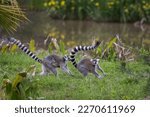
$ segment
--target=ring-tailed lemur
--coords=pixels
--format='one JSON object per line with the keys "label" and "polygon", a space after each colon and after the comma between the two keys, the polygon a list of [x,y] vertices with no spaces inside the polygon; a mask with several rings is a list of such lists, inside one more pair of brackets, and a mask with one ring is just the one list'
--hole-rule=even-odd
{"label": "ring-tailed lemur", "polygon": [[44,60],[39,59],[36,55],[31,52],[25,45],[20,42],[21,41],[16,39],[12,37],[7,39],[14,44],[15,44],[25,53],[33,59],[38,62],[42,64],[42,72],[39,74],[44,75],[45,75],[51,71],[53,73],[57,76],[57,72],[56,68],[61,68],[62,70],[70,75],[72,75],[72,74],[68,68],[66,62],[66,60],[67,62],[69,58],[66,54],[64,57],[62,57],[55,55],[50,55],[44,58]]}
{"label": "ring-tailed lemur", "polygon": [[99,59],[91,59],[87,58],[82,60],[78,63],[76,63],[75,56],[75,54],[79,51],[92,50],[96,48],[100,45],[100,43],[98,40],[94,46],[77,46],[74,48],[72,50],[70,54],[70,58],[69,59],[72,63],[74,66],[75,67],[85,76],[89,75],[87,74],[89,73],[93,73],[97,78],[101,78],[103,77],[99,75],[96,71],[96,69],[101,70],[103,74],[105,74],[102,68],[98,65]]}

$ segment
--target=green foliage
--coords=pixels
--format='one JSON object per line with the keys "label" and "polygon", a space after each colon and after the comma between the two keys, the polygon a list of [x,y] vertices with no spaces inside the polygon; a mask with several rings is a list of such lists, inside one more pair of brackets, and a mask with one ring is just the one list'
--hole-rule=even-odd
{"label": "green foliage", "polygon": [[24,20],[28,20],[25,15],[25,14],[21,9],[18,4],[16,0],[0,0],[0,26],[1,28],[6,30],[8,33],[12,33],[12,32],[16,31],[17,27],[19,27],[19,23],[23,21]]}
{"label": "green foliage", "polygon": [[47,1],[48,0],[18,0],[18,1],[21,5],[22,6],[26,8],[26,9],[35,10],[43,10],[44,8],[44,7],[43,3]]}
{"label": "green foliage", "polygon": [[109,49],[113,47],[113,43],[117,41],[117,38],[115,36],[114,39],[113,37],[107,45],[107,49]]}
{"label": "green foliage", "polygon": [[97,55],[101,56],[101,58],[112,61],[120,61],[121,69],[122,71],[126,69],[127,64],[129,61],[133,61],[134,59],[134,53],[135,53],[131,47],[127,46],[123,43],[122,42],[119,37],[119,35],[116,35],[115,37],[110,40],[111,41],[106,42],[106,44],[103,43],[103,46],[100,45],[100,47],[101,49],[98,48],[96,52]]}
{"label": "green foliage", "polygon": [[105,50],[104,48],[102,55],[101,56],[103,59],[106,55],[106,59],[107,57],[110,61],[110,59],[115,59],[116,57],[114,46],[113,45],[115,41],[116,43],[117,39],[115,36],[114,38],[113,38],[108,42],[104,45],[106,45]]}
{"label": "green foliage", "polygon": [[141,0],[137,1],[133,0],[87,0],[49,0],[49,1],[44,3],[44,5],[47,9],[48,8],[50,16],[54,18],[63,19],[81,19],[79,20],[86,19],[90,19],[98,21],[118,21],[122,22],[133,21],[141,20],[143,17],[146,18],[147,21],[150,21],[149,17],[150,13],[150,1],[148,0]]}
{"label": "green foliage", "polygon": [[150,56],[150,51],[146,50],[143,48],[142,47],[139,51],[139,54],[142,56]]}
{"label": "green foliage", "polygon": [[54,47],[59,54],[60,52],[60,48],[58,44],[58,42],[56,38],[52,38],[51,41]]}
{"label": "green foliage", "polygon": [[10,48],[10,52],[14,53],[14,51],[15,53],[17,49],[17,45],[15,44],[11,46],[13,47]]}
{"label": "green foliage", "polygon": [[16,77],[12,82],[8,79],[4,79],[3,82],[2,86],[2,90],[4,90],[3,93],[5,93],[5,99],[25,99],[25,91],[23,89],[22,84],[21,84],[26,76],[26,73],[20,73],[16,75]]}
{"label": "green foliage", "polygon": [[51,55],[53,51],[53,50],[51,42],[48,46],[48,51]]}
{"label": "green foliage", "polygon": [[[58,70],[58,79],[52,74],[45,76],[40,76],[38,72],[41,72],[41,65],[35,62],[27,56],[21,52],[14,54],[6,53],[1,55],[0,63],[0,73],[1,71],[0,77],[3,79],[0,79],[0,98],[3,99],[62,99],[118,99],[143,99],[150,95],[149,90],[149,79],[150,67],[146,64],[141,63],[143,62],[138,61],[134,61],[127,64],[127,69],[123,71],[119,69],[120,63],[119,61],[113,62],[115,61],[101,60],[100,65],[104,70],[107,74],[107,76],[100,80],[91,74],[89,74],[87,78],[83,77],[69,62],[68,66],[75,76],[72,77],[64,73],[60,70]],[[29,73],[25,78],[24,73],[28,73],[33,70],[31,64],[35,63],[37,67],[36,73],[34,77],[31,77]],[[22,74],[18,74],[20,72],[26,70]],[[12,84],[14,84],[14,88],[12,88]],[[7,88],[5,87],[7,83]],[[4,84],[4,80],[6,80]],[[31,65],[31,70],[30,68]]]}
{"label": "green foliage", "polygon": [[14,44],[10,44],[10,43],[6,41],[7,42],[3,44],[3,40],[1,45],[0,52],[2,53],[11,52],[12,53],[16,52],[17,47],[18,46]]}
{"label": "green foliage", "polygon": [[12,88],[17,88],[17,87],[23,80],[26,76],[28,74],[24,73],[21,73],[17,74],[15,79],[14,80],[12,84]]}
{"label": "green foliage", "polygon": [[[0,99],[39,99],[41,98],[42,100],[42,97],[39,97],[38,82],[38,80],[33,76],[35,76],[35,72],[36,68],[35,65],[32,65],[34,61],[22,52],[18,54],[18,53],[13,54],[6,52],[2,54],[0,53],[2,57],[0,60],[0,73],[1,71],[0,78],[1,76],[0,83]],[[25,72],[22,72],[23,71]]]}
{"label": "green foliage", "polygon": [[1,51],[3,53],[7,52],[7,51],[9,47],[7,45],[3,45],[5,46],[2,46]]}
{"label": "green foliage", "polygon": [[53,48],[56,49],[57,53],[63,55],[65,55],[66,51],[65,49],[65,45],[63,41],[61,39],[58,43],[56,38],[52,38],[51,41],[51,42],[48,46],[48,51],[49,53],[53,53]]}
{"label": "green foliage", "polygon": [[149,65],[150,65],[150,51],[143,48],[142,47],[139,51],[139,52],[140,57],[145,61],[143,62]]}
{"label": "green foliage", "polygon": [[23,80],[26,78],[27,73],[21,73],[17,74],[15,79],[13,80],[12,85],[12,89],[10,90],[13,90],[9,92],[11,92],[11,96],[10,99],[25,99],[25,92],[22,85]]}
{"label": "green foliage", "polygon": [[3,99],[20,99],[18,100],[26,99],[31,98],[29,99],[34,99],[38,98],[38,87],[36,86],[39,86],[35,83],[37,83],[36,80],[31,79],[27,78],[27,72],[24,72],[17,74],[15,78],[15,79],[12,80],[12,82],[8,79],[4,79],[2,83],[2,88],[1,86],[0,94],[3,95],[3,98],[1,97]]}
{"label": "green foliage", "polygon": [[59,42],[60,53],[61,51],[62,55],[65,55],[66,52],[64,43],[61,39]]}
{"label": "green foliage", "polygon": [[29,50],[32,50],[30,51],[35,52],[36,49],[35,44],[35,40],[31,39],[29,45]]}

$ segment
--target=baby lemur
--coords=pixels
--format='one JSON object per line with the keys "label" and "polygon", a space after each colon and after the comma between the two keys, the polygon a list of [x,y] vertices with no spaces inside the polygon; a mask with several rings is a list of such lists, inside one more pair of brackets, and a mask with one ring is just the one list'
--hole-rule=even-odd
{"label": "baby lemur", "polygon": [[87,58],[82,60],[78,63],[76,63],[75,56],[75,54],[79,51],[92,50],[97,48],[100,44],[100,43],[98,40],[94,46],[77,46],[74,48],[72,50],[70,54],[70,56],[69,60],[71,61],[75,68],[76,68],[85,76],[89,75],[87,74],[89,73],[93,73],[96,77],[100,79],[101,78],[103,77],[99,75],[96,71],[96,69],[101,70],[103,74],[105,74],[102,68],[98,65],[99,59],[91,59]]}
{"label": "baby lemur", "polygon": [[45,75],[49,73],[50,71],[57,76],[57,68],[61,68],[62,70],[70,75],[72,75],[70,71],[67,66],[66,62],[66,60],[67,62],[69,57],[66,55],[63,57],[58,56],[53,54],[53,55],[46,56],[43,60],[40,59],[33,53],[23,44],[19,41],[21,40],[16,40],[16,39],[12,37],[7,39],[14,44],[15,44],[25,53],[33,59],[38,62],[42,64],[42,72],[39,74],[44,75]]}

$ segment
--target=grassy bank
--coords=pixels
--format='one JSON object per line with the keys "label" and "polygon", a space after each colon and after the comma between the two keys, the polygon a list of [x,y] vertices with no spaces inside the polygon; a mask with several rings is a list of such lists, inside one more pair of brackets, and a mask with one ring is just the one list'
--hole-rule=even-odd
{"label": "grassy bank", "polygon": [[[28,93],[25,94],[25,98],[23,99],[143,99],[147,98],[150,94],[150,67],[142,62],[137,61],[131,62],[127,64],[127,69],[125,70],[121,70],[119,62],[113,62],[105,60],[102,60],[100,63],[101,66],[107,74],[107,76],[100,80],[96,78],[91,74],[86,78],[81,75],[70,63],[68,63],[69,67],[73,73],[74,77],[69,76],[61,71],[60,69],[59,72],[59,77],[57,78],[52,74],[51,74],[47,76],[40,76],[39,74],[41,70],[41,64],[37,63],[24,54],[19,52],[19,53],[12,54],[10,53],[0,54],[0,84],[2,85],[4,79],[8,79],[12,82],[14,80],[17,73],[25,71],[32,65],[36,65],[36,74],[33,78],[29,75],[25,78],[29,80],[25,85],[23,84],[24,89],[25,89],[30,86]],[[43,54],[41,54],[40,57],[43,57]],[[3,98],[6,99],[10,99],[8,96],[7,98]]]}

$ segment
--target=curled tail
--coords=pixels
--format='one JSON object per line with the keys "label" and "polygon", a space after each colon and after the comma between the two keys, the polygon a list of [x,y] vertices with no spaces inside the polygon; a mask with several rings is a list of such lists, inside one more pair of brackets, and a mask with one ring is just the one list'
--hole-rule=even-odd
{"label": "curled tail", "polygon": [[75,67],[77,67],[77,64],[75,58],[75,54],[79,51],[84,51],[96,49],[100,44],[100,43],[98,40],[94,46],[77,46],[71,50],[70,56],[70,60]]}
{"label": "curled tail", "polygon": [[40,59],[33,53],[23,44],[19,41],[21,40],[16,40],[16,39],[12,37],[7,39],[14,44],[15,44],[25,53],[29,56],[36,61],[40,63],[42,63],[44,62]]}

